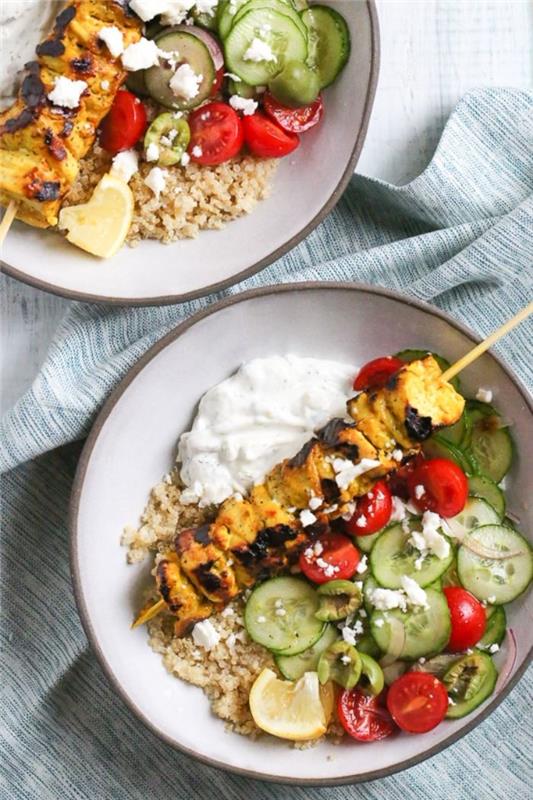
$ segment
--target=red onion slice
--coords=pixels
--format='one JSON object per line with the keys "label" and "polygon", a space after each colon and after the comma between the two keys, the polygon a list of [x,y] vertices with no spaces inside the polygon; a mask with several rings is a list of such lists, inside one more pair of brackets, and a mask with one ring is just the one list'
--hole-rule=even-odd
{"label": "red onion slice", "polygon": [[523,551],[519,550],[512,550],[505,552],[487,547],[477,540],[471,537],[463,540],[462,545],[467,549],[482,558],[492,560],[504,560],[518,556],[523,555]]}
{"label": "red onion slice", "polygon": [[387,666],[398,660],[405,644],[406,637],[405,628],[401,621],[394,617],[390,617],[385,621],[390,627],[391,636],[389,646],[388,652],[380,661],[381,666]]}
{"label": "red onion slice", "polygon": [[224,57],[222,49],[217,39],[211,33],[204,29],[196,26],[179,25],[171,29],[173,30],[191,34],[202,40],[208,49],[213,60],[215,72],[224,67]]}

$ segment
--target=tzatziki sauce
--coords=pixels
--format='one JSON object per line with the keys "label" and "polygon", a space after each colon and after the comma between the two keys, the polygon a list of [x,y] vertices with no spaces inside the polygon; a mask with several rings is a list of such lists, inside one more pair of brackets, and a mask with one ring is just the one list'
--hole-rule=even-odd
{"label": "tzatziki sauce", "polygon": [[317,430],[334,417],[346,418],[346,402],[353,394],[352,386],[356,370],[353,365],[326,360],[288,355],[253,359],[244,365],[233,375],[212,388],[203,396],[191,430],[180,437],[177,462],[181,463],[181,477],[185,485],[181,498],[183,503],[197,503],[201,506],[220,503],[230,496],[244,494],[254,485],[262,482],[267,473],[281,460],[295,455]]}

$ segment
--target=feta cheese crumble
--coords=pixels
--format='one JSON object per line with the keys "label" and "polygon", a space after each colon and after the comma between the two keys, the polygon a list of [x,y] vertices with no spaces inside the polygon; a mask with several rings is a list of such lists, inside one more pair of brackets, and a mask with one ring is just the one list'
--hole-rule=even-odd
{"label": "feta cheese crumble", "polygon": [[241,97],[237,95],[232,95],[229,100],[229,103],[232,108],[237,111],[241,111],[245,117],[246,116],[253,115],[256,111],[258,107],[258,103],[252,99],[248,99]]}
{"label": "feta cheese crumble", "polygon": [[153,167],[146,177],[144,181],[146,185],[150,188],[158,199],[166,187],[166,180],[169,172],[158,167]]}
{"label": "feta cheese crumble", "polygon": [[196,11],[201,14],[206,14],[210,16],[213,16],[216,10],[219,0],[196,0]]}
{"label": "feta cheese crumble", "polygon": [[420,484],[415,486],[414,490],[415,498],[417,499],[421,499],[426,493],[425,487]]}
{"label": "feta cheese crumble", "polygon": [[195,645],[209,651],[215,647],[220,640],[220,635],[214,627],[211,621],[207,619],[196,624],[192,631],[192,637]]}
{"label": "feta cheese crumble", "polygon": [[260,624],[262,624],[266,622],[266,617],[263,615],[261,615],[257,617],[256,622]]}
{"label": "feta cheese crumble", "polygon": [[309,508],[313,511],[317,510],[322,504],[322,500],[320,497],[314,496],[312,497],[311,497],[308,504]]}
{"label": "feta cheese crumble", "polygon": [[341,490],[346,490],[356,478],[380,465],[380,461],[372,459],[364,458],[355,464],[347,459],[335,458],[331,464],[336,475],[335,479],[338,486]]}
{"label": "feta cheese crumble", "polygon": [[407,597],[408,602],[413,605],[428,608],[427,595],[424,589],[420,587],[416,581],[404,574],[401,578],[401,585]]}
{"label": "feta cheese crumble", "polygon": [[152,142],[148,147],[146,151],[146,160],[149,162],[157,162],[160,156],[160,152],[159,148],[156,144]]}
{"label": "feta cheese crumble", "polygon": [[124,68],[128,71],[136,71],[148,68],[159,64],[159,60],[161,52],[154,41],[142,37],[139,41],[128,46],[122,55],[122,63]]}
{"label": "feta cheese crumble", "polygon": [[398,462],[401,462],[403,458],[403,454],[402,450],[398,449],[394,449],[391,455],[394,460]]}
{"label": "feta cheese crumble", "polygon": [[169,83],[170,88],[176,97],[180,97],[187,101],[191,100],[198,95],[200,85],[203,80],[203,75],[195,73],[189,64],[185,63],[177,69]]}
{"label": "feta cheese crumble", "polygon": [[367,568],[368,560],[367,556],[365,554],[361,559],[356,569],[356,573],[361,574],[365,572]]}
{"label": "feta cheese crumble", "polygon": [[362,528],[367,524],[367,520],[366,515],[362,514],[356,519],[355,524],[356,526]]}
{"label": "feta cheese crumble", "polygon": [[479,388],[476,394],[476,400],[485,403],[491,403],[493,398],[493,393],[490,389],[483,387],[479,387]]}
{"label": "feta cheese crumble", "polygon": [[132,149],[118,153],[112,160],[111,174],[126,183],[129,183],[134,174],[138,173],[138,166],[139,158],[137,152]]}
{"label": "feta cheese crumble", "polygon": [[257,37],[254,37],[250,45],[244,53],[243,56],[243,60],[257,63],[262,61],[269,62],[275,62],[277,59],[268,43]]}
{"label": "feta cheese crumble", "polygon": [[199,145],[195,145],[192,149],[191,153],[194,157],[199,158],[203,155],[203,151],[201,147]]}
{"label": "feta cheese crumble", "polygon": [[349,665],[351,662],[351,658],[347,654],[343,654],[340,659],[343,664],[345,665]]}
{"label": "feta cheese crumble", "polygon": [[158,15],[163,15],[162,20],[162,25],[174,25],[181,24],[185,19],[188,13],[192,8],[197,0],[130,0],[129,5],[131,9],[140,17],[143,22],[148,22]]}
{"label": "feta cheese crumble", "polygon": [[494,643],[488,648],[490,653],[493,654],[499,651],[500,648],[498,644],[496,643]]}
{"label": "feta cheese crumble", "polygon": [[427,511],[423,513],[422,522],[422,532],[411,530],[411,535],[408,541],[416,549],[420,552],[420,557],[415,563],[416,569],[421,569],[423,560],[427,555],[432,554],[436,555],[440,560],[448,557],[450,550],[450,545],[446,538],[439,531],[443,524],[443,522],[437,513]]}
{"label": "feta cheese crumble", "polygon": [[391,522],[402,522],[406,517],[406,509],[405,505],[399,497],[392,495],[392,511],[390,519]]}
{"label": "feta cheese crumble", "polygon": [[63,76],[55,77],[54,84],[54,88],[47,94],[48,98],[54,105],[66,108],[74,109],[79,107],[81,96],[89,85],[85,81],[77,80],[72,80]]}
{"label": "feta cheese crumble", "polygon": [[403,611],[406,611],[407,607],[406,595],[400,590],[393,590],[377,587],[367,592],[366,595],[370,602],[377,610],[384,611],[399,608]]}
{"label": "feta cheese crumble", "polygon": [[318,518],[308,509],[304,509],[299,515],[300,521],[304,527],[307,527],[314,524]]}
{"label": "feta cheese crumble", "polygon": [[101,80],[100,86],[103,91],[105,91],[109,90],[110,86],[110,82],[107,80],[103,80],[102,82]]}
{"label": "feta cheese crumble", "polygon": [[189,165],[190,161],[190,155],[186,152],[184,152],[181,157],[180,162],[181,166],[185,167]]}
{"label": "feta cheese crumble", "polygon": [[123,33],[115,26],[110,26],[101,29],[98,34],[98,39],[102,41],[107,47],[111,55],[116,58],[122,55],[124,51],[124,40]]}

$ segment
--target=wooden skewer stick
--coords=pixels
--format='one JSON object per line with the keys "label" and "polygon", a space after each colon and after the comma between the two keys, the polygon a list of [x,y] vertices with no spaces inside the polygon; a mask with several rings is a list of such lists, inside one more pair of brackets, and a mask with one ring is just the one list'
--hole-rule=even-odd
{"label": "wooden skewer stick", "polygon": [[462,370],[468,366],[492,346],[496,342],[529,316],[533,311],[533,300],[525,307],[498,329],[447,369],[441,376],[442,380],[449,381]]}
{"label": "wooden skewer stick", "polygon": [[15,218],[18,208],[18,204],[15,200],[11,200],[8,205],[6,209],[2,220],[0,224],[0,246],[2,245],[6,237]]}

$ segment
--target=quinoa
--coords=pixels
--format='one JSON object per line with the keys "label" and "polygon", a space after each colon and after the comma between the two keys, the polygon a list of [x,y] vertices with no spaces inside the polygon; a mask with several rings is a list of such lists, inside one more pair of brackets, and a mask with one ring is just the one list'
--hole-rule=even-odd
{"label": "quinoa", "polygon": [[[239,598],[217,615],[210,619],[221,639],[210,651],[196,646],[191,636],[179,638],[174,635],[174,617],[169,613],[163,612],[147,623],[148,641],[151,648],[162,656],[164,666],[173,675],[203,689],[210,703],[213,713],[227,723],[228,729],[255,738],[262,733],[253,720],[249,707],[248,697],[253,683],[265,667],[279,672],[271,653],[248,637],[243,623],[244,599]],[[177,531],[212,521],[216,517],[217,507],[204,508],[182,503],[180,499],[183,487],[177,467],[152,489],[138,527],[129,526],[124,529],[121,542],[127,549],[127,558],[130,563],[138,563],[151,554],[157,559],[172,547]],[[326,734],[335,742],[340,741],[343,733],[339,722],[334,717]],[[144,601],[156,600],[153,584],[147,591]],[[320,739],[310,742],[298,742],[293,745],[300,749],[316,744]]]}
{"label": "quinoa", "polygon": [[[220,229],[228,222],[251,212],[258,201],[266,198],[270,194],[271,183],[277,164],[276,159],[257,159],[250,155],[244,155],[218,166],[203,166],[191,162],[186,168],[179,165],[166,168],[166,185],[159,198],[143,181],[155,164],[140,162],[139,171],[130,181],[135,203],[133,219],[127,238],[128,243],[134,246],[144,239],[155,239],[168,243],[187,238],[196,238],[202,229]],[[110,171],[112,158],[96,144],[87,157],[81,161],[79,174],[76,181],[65,200],[64,206],[83,204],[89,200],[95,187],[105,173]]]}

